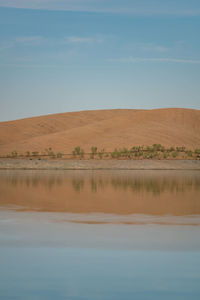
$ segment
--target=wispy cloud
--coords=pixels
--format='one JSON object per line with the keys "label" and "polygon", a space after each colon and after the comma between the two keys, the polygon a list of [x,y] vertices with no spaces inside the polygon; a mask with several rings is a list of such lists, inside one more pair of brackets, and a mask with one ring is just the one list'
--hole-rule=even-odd
{"label": "wispy cloud", "polygon": [[110,0],[103,1],[97,0],[32,0],[0,0],[0,6],[3,7],[24,8],[29,9],[61,10],[72,11],[83,11],[101,13],[133,14],[136,15],[170,15],[191,16],[195,16],[200,15],[200,6],[199,1],[193,0],[170,0],[166,1],[156,0]]}
{"label": "wispy cloud", "polygon": [[72,36],[70,36],[66,38],[66,42],[72,44],[84,44],[99,43],[103,42],[103,39],[102,38],[86,37]]}
{"label": "wispy cloud", "polygon": [[20,37],[16,37],[14,41],[14,42],[24,44],[37,44],[44,40],[45,39],[41,36],[18,36]]}
{"label": "wispy cloud", "polygon": [[147,58],[131,57],[132,56],[125,58],[113,58],[106,60],[110,62],[127,63],[143,63],[147,62],[152,63],[150,62],[157,63],[177,63],[194,64],[200,64],[200,60],[185,59],[169,58]]}
{"label": "wispy cloud", "polygon": [[169,48],[162,45],[158,45],[151,43],[139,43],[135,46],[138,46],[136,47],[143,51],[150,52],[148,51],[153,52],[157,52],[161,53],[168,52],[169,50]]}
{"label": "wispy cloud", "polygon": [[13,47],[13,42],[4,42],[0,43],[0,51],[6,50]]}

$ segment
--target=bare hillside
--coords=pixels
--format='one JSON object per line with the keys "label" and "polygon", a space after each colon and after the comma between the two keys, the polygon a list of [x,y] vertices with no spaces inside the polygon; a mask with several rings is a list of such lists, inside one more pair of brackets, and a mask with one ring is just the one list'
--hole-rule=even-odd
{"label": "bare hillside", "polygon": [[29,151],[44,151],[45,148],[51,147],[54,151],[66,153],[71,153],[75,146],[80,145],[85,151],[89,150],[91,146],[96,146],[100,149],[111,150],[115,148],[129,147],[140,145],[150,145],[155,143],[159,143],[165,146],[184,146],[190,149],[200,148],[200,111],[191,109],[178,109],[169,109],[141,110],[110,110],[88,111],[66,113],[43,116],[12,121],[4,122],[0,122],[0,154],[8,154],[15,150],[22,153]]}

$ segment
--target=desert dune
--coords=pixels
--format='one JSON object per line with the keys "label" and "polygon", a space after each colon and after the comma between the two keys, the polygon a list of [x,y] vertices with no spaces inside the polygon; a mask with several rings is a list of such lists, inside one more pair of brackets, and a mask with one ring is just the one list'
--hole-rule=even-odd
{"label": "desert dune", "polygon": [[200,148],[200,111],[192,109],[172,108],[164,109],[142,110],[124,109],[85,111],[64,113],[35,117],[12,121],[0,122],[0,155],[5,155],[10,153],[15,150],[19,153],[24,153],[27,151],[36,151],[41,152],[48,148],[52,148],[55,152],[70,153],[78,145],[82,147],[85,151],[89,151],[92,146],[96,146],[100,150],[104,148],[107,151],[111,151],[115,148],[131,147],[141,145],[161,144],[166,147],[175,146],[184,146],[188,149]]}

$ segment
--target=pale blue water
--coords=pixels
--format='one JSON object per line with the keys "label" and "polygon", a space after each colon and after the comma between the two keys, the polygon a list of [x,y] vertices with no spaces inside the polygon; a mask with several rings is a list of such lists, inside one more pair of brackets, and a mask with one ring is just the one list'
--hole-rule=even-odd
{"label": "pale blue water", "polygon": [[[74,300],[165,300],[195,300],[200,298],[200,220],[199,215],[169,216],[160,216],[159,220],[165,220],[163,224],[155,223],[155,216],[136,216],[146,220],[144,223],[134,225],[105,223],[99,224],[73,223],[68,215],[68,222],[61,221],[66,217],[66,213],[46,212],[16,211],[11,205],[0,209],[0,300],[8,300],[55,300],[65,299]],[[196,172],[195,177],[196,204],[199,200],[198,195],[198,184],[200,176]],[[4,185],[0,188],[6,198],[8,192]],[[88,218],[92,216],[92,221],[100,216],[88,213]],[[105,218],[112,220],[113,216],[106,215]],[[190,205],[191,201],[188,198],[188,210]],[[187,187],[191,190],[191,184]],[[126,197],[126,189],[123,196]],[[37,186],[34,192],[37,193]]]}
{"label": "pale blue water", "polygon": [[196,252],[132,251],[88,249],[43,247],[21,248],[2,248],[0,252],[1,256],[1,267],[0,288],[1,299],[82,299],[103,299],[107,300],[116,299],[199,299],[200,291],[200,253]]}

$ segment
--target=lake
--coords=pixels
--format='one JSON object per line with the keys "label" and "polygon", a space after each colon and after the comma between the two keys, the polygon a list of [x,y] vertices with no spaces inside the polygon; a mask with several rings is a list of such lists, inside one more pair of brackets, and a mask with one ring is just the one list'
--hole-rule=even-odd
{"label": "lake", "polygon": [[200,171],[194,171],[42,171],[6,171],[0,170],[0,299],[41,300],[51,299],[88,300],[111,300],[182,299],[200,299]]}

